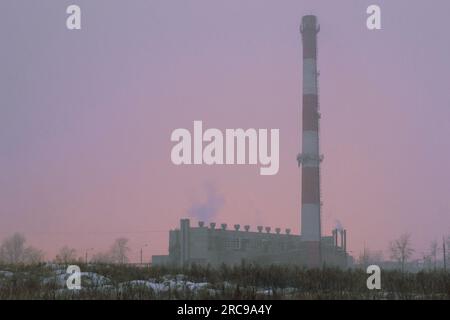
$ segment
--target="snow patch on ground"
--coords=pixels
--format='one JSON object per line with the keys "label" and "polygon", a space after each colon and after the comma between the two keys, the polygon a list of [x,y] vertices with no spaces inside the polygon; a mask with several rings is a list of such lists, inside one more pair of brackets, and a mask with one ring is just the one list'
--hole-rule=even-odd
{"label": "snow patch on ground", "polygon": [[[109,278],[94,272],[81,272],[81,290],[71,290],[67,288],[67,281],[70,276],[62,266],[56,267],[57,266],[49,263],[48,268],[50,272],[44,273],[40,278],[41,285],[46,286],[50,286],[54,288],[55,296],[59,298],[75,298],[82,292],[102,292],[106,293],[110,292],[121,293],[119,294],[141,290],[143,291],[152,292],[156,295],[163,295],[169,292],[177,292],[184,293],[188,292],[193,295],[204,294],[211,296],[219,295],[224,291],[236,289],[236,285],[228,281],[213,284],[205,281],[196,282],[188,279],[188,277],[182,274],[171,275],[169,274],[157,279],[153,278],[132,280],[119,283],[115,283]],[[4,285],[15,275],[12,271],[0,270],[0,284]],[[257,294],[269,296],[274,295],[271,288],[255,287],[254,289]],[[285,288],[286,293],[295,292],[295,288]],[[19,276],[27,278],[29,275],[21,272]]]}
{"label": "snow patch on ground", "polygon": [[181,291],[188,290],[195,292],[209,288],[210,284],[207,282],[195,282],[187,281],[185,276],[181,275],[178,275],[171,279],[169,276],[164,276],[162,282],[158,282],[154,279],[144,280],[135,280],[119,283],[119,290],[129,289],[133,289],[138,288],[151,290],[157,294],[170,291],[169,290]]}
{"label": "snow patch on ground", "polygon": [[10,278],[11,277],[15,274],[14,273],[10,271],[4,271],[0,270],[0,277]]}
{"label": "snow patch on ground", "polygon": [[123,290],[124,289],[140,289],[138,288],[144,289],[148,289],[152,290],[156,293],[166,292],[170,289],[169,288],[166,284],[143,280],[131,280],[133,281],[124,282],[119,284],[119,289]]}

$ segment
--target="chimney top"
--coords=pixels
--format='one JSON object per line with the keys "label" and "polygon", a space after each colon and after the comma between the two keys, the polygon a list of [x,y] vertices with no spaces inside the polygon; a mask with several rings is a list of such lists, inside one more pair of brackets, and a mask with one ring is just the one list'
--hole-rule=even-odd
{"label": "chimney top", "polygon": [[314,15],[306,15],[302,17],[301,30],[303,32],[308,31],[312,31],[317,32],[318,30],[317,17]]}

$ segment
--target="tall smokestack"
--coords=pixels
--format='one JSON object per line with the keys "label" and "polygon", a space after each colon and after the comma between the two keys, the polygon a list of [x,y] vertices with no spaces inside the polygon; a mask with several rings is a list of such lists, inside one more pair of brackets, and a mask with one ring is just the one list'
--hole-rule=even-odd
{"label": "tall smokestack", "polygon": [[299,166],[302,165],[302,197],[301,220],[301,233],[303,241],[311,242],[309,246],[310,260],[320,263],[321,218],[320,179],[320,163],[322,159],[319,152],[319,114],[317,70],[317,36],[319,29],[316,16],[311,15],[303,16],[300,31],[302,35],[303,49],[303,101],[302,117],[303,121],[302,130],[302,152],[297,158]]}
{"label": "tall smokestack", "polygon": [[301,31],[303,43],[303,104],[302,117],[303,121],[302,146],[302,152],[298,157],[299,166],[302,165],[302,184],[301,232],[303,241],[320,241],[321,236],[320,203],[320,167],[321,157],[319,153],[319,127],[317,65],[317,36],[319,29],[316,16],[309,15],[302,18]]}

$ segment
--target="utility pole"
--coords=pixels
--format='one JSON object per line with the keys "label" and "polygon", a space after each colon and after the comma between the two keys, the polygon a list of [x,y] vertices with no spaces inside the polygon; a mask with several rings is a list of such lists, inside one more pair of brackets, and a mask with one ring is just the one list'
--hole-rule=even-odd
{"label": "utility pole", "polygon": [[140,248],[140,263],[142,266],[143,262],[143,247],[147,247],[148,245],[149,244],[144,244],[144,246]]}

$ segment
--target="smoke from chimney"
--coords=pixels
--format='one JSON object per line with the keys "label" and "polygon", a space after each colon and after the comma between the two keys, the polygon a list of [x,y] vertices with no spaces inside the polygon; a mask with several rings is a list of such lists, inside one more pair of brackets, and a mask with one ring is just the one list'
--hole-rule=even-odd
{"label": "smoke from chimney", "polygon": [[344,229],[342,223],[341,224],[340,220],[336,219],[334,225],[335,223],[335,225],[334,229],[338,229],[336,230],[340,231]]}
{"label": "smoke from chimney", "polygon": [[206,199],[202,202],[198,202],[193,204],[188,210],[188,215],[201,221],[212,221],[216,218],[218,213],[224,205],[224,198],[217,190],[213,183],[208,182],[204,184],[204,191],[206,195]]}

